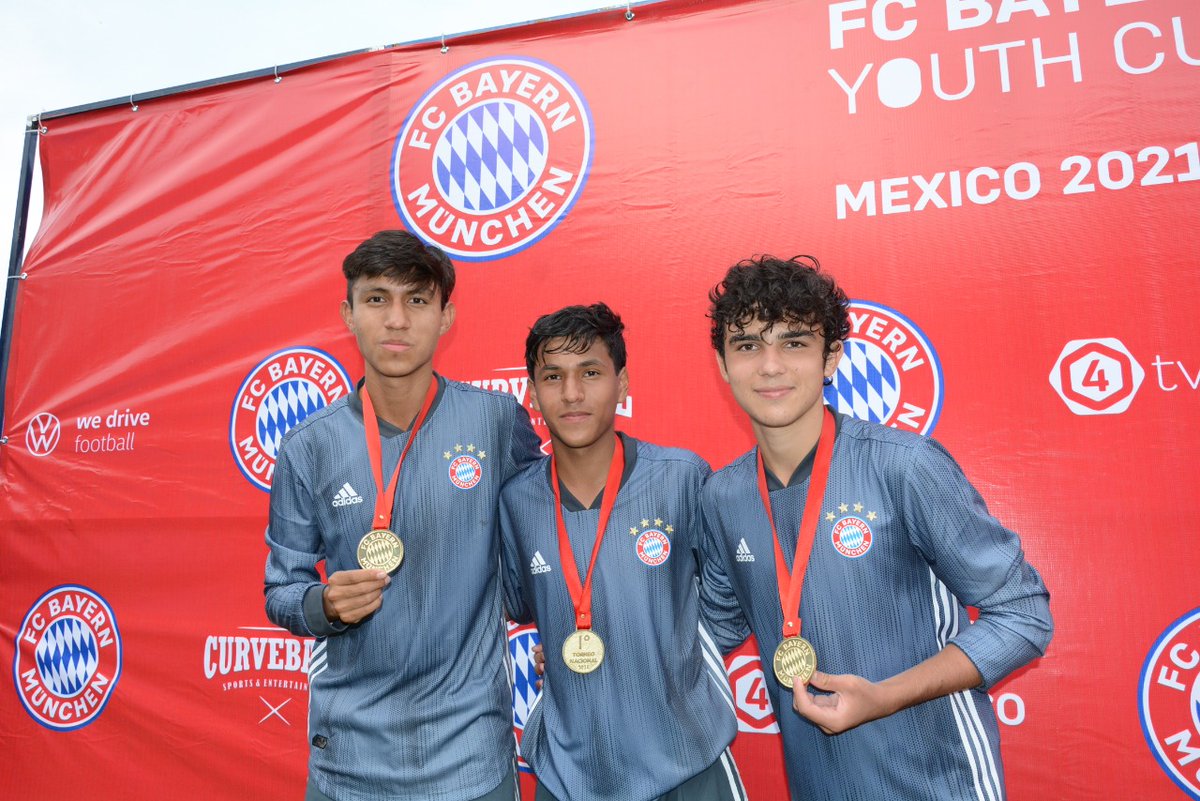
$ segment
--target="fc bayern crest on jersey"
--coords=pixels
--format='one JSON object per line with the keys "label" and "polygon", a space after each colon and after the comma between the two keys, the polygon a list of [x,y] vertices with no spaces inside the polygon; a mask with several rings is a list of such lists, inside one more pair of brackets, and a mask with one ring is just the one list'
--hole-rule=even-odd
{"label": "fc bayern crest on jersey", "polygon": [[17,633],[13,675],[18,696],[27,713],[42,726],[59,731],[71,731],[84,727],[96,720],[108,703],[121,673],[122,645],[114,614],[108,603],[94,591],[78,585],[64,585],[45,593],[28,611]]}
{"label": "fc bayern crest on jersey", "polygon": [[463,261],[483,261],[501,258],[520,251],[546,236],[562,219],[581,194],[592,160],[594,134],[590,111],[578,88],[560,71],[545,62],[523,57],[494,57],[475,62],[456,70],[429,90],[410,111],[395,142],[391,173],[393,202],[405,224],[415,234]]}
{"label": "fc bayern crest on jersey", "polygon": [[238,469],[256,487],[269,492],[282,437],[293,427],[315,411],[352,392],[353,386],[345,369],[330,355],[315,348],[294,347],[270,355],[249,372],[236,393],[230,423],[230,444]]}
{"label": "fc bayern crest on jersey", "polygon": [[487,458],[486,452],[478,449],[474,444],[462,445],[457,442],[453,448],[444,452],[443,457],[449,461],[449,478],[452,484],[460,489],[467,490],[474,488],[481,480],[483,476],[482,462]]}
{"label": "fc bayern crest on jersey", "polygon": [[1156,641],[1143,666],[1140,679],[1139,710],[1142,728],[1146,741],[1160,766],[1189,797],[1200,800],[1200,777],[1195,764],[1197,749],[1200,745],[1200,607],[1175,621]]}
{"label": "fc bayern crest on jersey", "polygon": [[869,551],[873,543],[874,535],[867,522],[859,516],[849,515],[837,520],[832,529],[831,536],[833,546],[841,555],[850,558],[859,558]]}
{"label": "fc bayern crest on jersey", "polygon": [[845,343],[845,352],[833,377],[833,384],[825,388],[825,401],[836,411],[857,418],[927,435],[933,431],[939,417],[943,401],[943,381],[941,367],[936,353],[926,336],[913,322],[897,311],[873,302],[853,301],[849,307],[851,331]]}
{"label": "fc bayern crest on jersey", "polygon": [[675,529],[669,524],[665,524],[661,518],[640,520],[640,525],[630,526],[630,534],[635,537],[635,551],[638,558],[645,564],[652,567],[657,567],[667,561],[671,550],[671,544],[668,535]]}
{"label": "fc bayern crest on jersey", "polygon": [[535,626],[531,624],[519,625],[508,622],[508,646],[512,669],[513,685],[513,726],[518,745],[518,766],[527,773],[530,767],[519,754],[521,736],[530,712],[540,697],[541,691],[536,687],[539,678],[536,674],[532,648],[540,642],[540,636]]}

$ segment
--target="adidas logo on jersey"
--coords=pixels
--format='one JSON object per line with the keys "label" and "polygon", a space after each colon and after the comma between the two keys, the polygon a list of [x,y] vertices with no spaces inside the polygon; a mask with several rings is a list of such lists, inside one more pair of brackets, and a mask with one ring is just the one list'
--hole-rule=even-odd
{"label": "adidas logo on jersey", "polygon": [[531,574],[535,575],[543,573],[547,573],[551,571],[551,566],[546,563],[539,551],[536,551],[530,564],[530,568]]}
{"label": "adidas logo on jersey", "polygon": [[332,506],[335,508],[353,505],[363,503],[364,499],[357,493],[347,481],[339,491],[332,502]]}
{"label": "adidas logo on jersey", "polygon": [[743,536],[740,541],[736,551],[736,560],[739,562],[755,562],[755,557],[748,546]]}

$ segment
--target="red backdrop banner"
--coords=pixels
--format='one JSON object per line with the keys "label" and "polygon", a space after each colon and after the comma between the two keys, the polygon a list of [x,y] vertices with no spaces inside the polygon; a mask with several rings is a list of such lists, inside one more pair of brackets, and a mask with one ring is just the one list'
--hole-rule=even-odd
{"label": "red backdrop banner", "polygon": [[[529,399],[521,348],[533,318],[566,304],[606,300],[628,323],[631,391],[618,425],[635,436],[693,449],[719,468],[753,444],[748,427],[719,377],[708,340],[706,293],[731,263],[755,253],[816,254],[854,299],[849,355],[828,398],[837,408],[945,442],[1047,580],[1058,630],[1048,655],[993,689],[1012,799],[1200,798],[1200,610],[1196,451],[1200,446],[1200,332],[1193,318],[1200,293],[1200,6],[1189,0],[900,0],[667,3],[492,32],[436,44],[390,48],[242,81],[50,120],[39,141],[46,194],[44,220],[17,284],[1,461],[0,659],[13,666],[0,716],[10,783],[40,798],[113,797],[300,798],[305,774],[308,643],[270,626],[263,613],[264,523],[278,437],[305,412],[280,408],[283,390],[299,388],[314,409],[343,396],[362,371],[356,347],[337,315],[343,256],[377,229],[407,227],[452,252],[459,270],[458,319],[436,359],[441,373]],[[747,648],[727,660],[742,725],[734,750],[753,798],[785,798],[780,751],[756,650]],[[516,720],[529,705],[528,629],[509,637],[517,665]]]}

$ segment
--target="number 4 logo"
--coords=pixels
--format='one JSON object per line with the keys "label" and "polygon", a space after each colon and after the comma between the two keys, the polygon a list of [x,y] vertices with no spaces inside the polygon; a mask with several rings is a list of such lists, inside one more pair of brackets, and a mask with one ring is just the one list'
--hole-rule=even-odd
{"label": "number 4 logo", "polygon": [[1049,376],[1050,383],[1071,411],[1078,415],[1118,414],[1128,409],[1144,378],[1144,370],[1121,341],[1114,338],[1072,340],[1063,349]]}
{"label": "number 4 logo", "polygon": [[759,656],[737,655],[727,662],[727,673],[735,695],[738,730],[744,732],[769,733],[777,733],[779,729],[769,697]]}

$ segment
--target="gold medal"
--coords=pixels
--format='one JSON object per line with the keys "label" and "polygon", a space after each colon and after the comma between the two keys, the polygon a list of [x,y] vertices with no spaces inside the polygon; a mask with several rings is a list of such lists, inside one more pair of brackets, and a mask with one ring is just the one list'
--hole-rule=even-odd
{"label": "gold medal", "polygon": [[598,668],[604,658],[605,648],[602,639],[591,630],[576,630],[566,638],[562,649],[563,659],[567,666],[576,673],[587,674]]}
{"label": "gold medal", "polygon": [[357,548],[357,557],[359,565],[364,569],[382,570],[390,574],[398,568],[404,558],[404,546],[399,537],[391,531],[386,529],[375,529],[367,533],[360,541]]}
{"label": "gold medal", "polygon": [[776,650],[773,659],[773,668],[778,681],[786,687],[793,687],[795,677],[799,676],[803,681],[807,682],[813,674],[816,668],[816,655],[813,646],[803,637],[796,636],[784,638]]}

